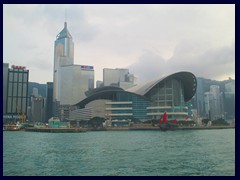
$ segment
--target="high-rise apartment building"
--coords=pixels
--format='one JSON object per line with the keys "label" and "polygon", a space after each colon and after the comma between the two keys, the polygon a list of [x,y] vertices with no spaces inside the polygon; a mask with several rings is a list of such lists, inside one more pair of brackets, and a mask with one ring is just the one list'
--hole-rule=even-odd
{"label": "high-rise apartment building", "polygon": [[221,113],[220,108],[221,110],[220,105],[221,105],[220,102],[220,87],[216,85],[211,85],[210,87],[210,91],[213,95],[214,97],[213,101],[214,105],[214,118],[217,119],[221,117]]}
{"label": "high-rise apartment building", "polygon": [[22,115],[25,118],[27,110],[27,106],[28,96],[27,97],[28,91],[28,84],[29,70],[28,70],[23,66],[18,66],[12,65],[11,68],[8,68],[8,64],[4,62],[3,77],[3,97],[3,103],[4,109],[3,107],[4,113],[4,119],[15,120],[13,119],[17,120],[22,119]]}

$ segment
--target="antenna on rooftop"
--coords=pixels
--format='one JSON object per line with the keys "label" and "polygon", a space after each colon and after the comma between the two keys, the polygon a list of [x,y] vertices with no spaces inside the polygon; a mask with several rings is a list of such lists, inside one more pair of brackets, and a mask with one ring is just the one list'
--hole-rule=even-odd
{"label": "antenna on rooftop", "polygon": [[65,22],[67,22],[67,9],[65,7]]}

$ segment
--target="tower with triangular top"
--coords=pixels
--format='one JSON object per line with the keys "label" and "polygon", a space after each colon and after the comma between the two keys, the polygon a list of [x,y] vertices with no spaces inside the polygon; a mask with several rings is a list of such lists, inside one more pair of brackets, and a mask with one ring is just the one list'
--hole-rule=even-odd
{"label": "tower with triangular top", "polygon": [[53,81],[53,100],[58,100],[58,87],[57,89],[58,83],[58,71],[60,66],[69,65],[73,65],[74,63],[74,45],[71,34],[70,33],[68,30],[67,26],[67,22],[64,22],[64,27],[60,33],[56,36],[56,39],[54,45],[54,62]]}

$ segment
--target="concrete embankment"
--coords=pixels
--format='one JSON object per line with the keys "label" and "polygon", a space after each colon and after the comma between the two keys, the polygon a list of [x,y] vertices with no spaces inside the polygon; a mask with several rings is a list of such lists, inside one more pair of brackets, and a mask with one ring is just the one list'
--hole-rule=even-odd
{"label": "concrete embankment", "polygon": [[[158,131],[160,130],[159,127],[150,127],[142,126],[144,127],[139,126],[137,127],[112,127],[98,128],[94,128],[96,129],[92,128],[91,128],[87,130],[94,131],[118,131],[135,130],[158,130]],[[213,126],[209,127],[179,127],[175,130],[202,130],[219,129],[231,129],[236,127],[233,126]]]}
{"label": "concrete embankment", "polygon": [[44,132],[59,133],[77,133],[86,132],[87,130],[88,129],[76,128],[26,128],[25,131],[38,132]]}
{"label": "concrete embankment", "polygon": [[[139,130],[155,130],[159,131],[160,130],[159,127],[143,127],[137,126],[139,127],[113,127],[95,128],[26,128],[25,131],[37,132],[41,132],[60,133],[78,133],[90,131],[120,131]],[[229,129],[236,128],[233,126],[213,126],[209,127],[179,127],[175,130],[203,130],[220,129]]]}
{"label": "concrete embankment", "polygon": [[178,130],[203,130],[218,129],[231,129],[236,127],[233,126],[212,126],[208,127],[178,127]]}

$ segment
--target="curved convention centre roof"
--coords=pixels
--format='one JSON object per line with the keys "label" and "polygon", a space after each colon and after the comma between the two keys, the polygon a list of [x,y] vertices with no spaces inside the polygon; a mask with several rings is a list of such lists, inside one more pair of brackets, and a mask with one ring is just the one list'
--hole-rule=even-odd
{"label": "curved convention centre roof", "polygon": [[194,95],[196,91],[197,85],[196,77],[190,72],[178,72],[168,76],[152,81],[145,83],[147,84],[142,85],[138,85],[126,90],[127,91],[135,93],[143,96],[147,94],[150,90],[158,84],[161,83],[163,83],[168,80],[173,79],[177,79],[182,81],[183,82],[184,90],[184,99],[185,101],[189,101]]}
{"label": "curved convention centre roof", "polygon": [[123,91],[123,89],[119,87],[111,86],[102,86],[104,87],[100,87],[93,89],[90,90],[85,92],[85,95],[88,97],[94,95],[94,94],[106,91],[113,91],[114,90]]}
{"label": "curved convention centre roof", "polygon": [[126,91],[121,88],[113,86],[104,86],[106,87],[102,87],[96,88],[86,92],[85,95],[86,93],[87,98],[83,99],[83,100],[76,104],[75,105],[75,106],[79,106],[80,108],[84,108],[85,105],[92,101],[100,98],[104,99],[108,99],[111,100],[115,93],[120,92],[122,92],[135,95],[136,96],[140,97],[144,99],[149,100],[145,97],[140,95],[133,92]]}
{"label": "curved convention centre roof", "polygon": [[187,72],[178,72],[168,76],[152,81],[146,83],[146,84],[142,85],[138,85],[126,90],[124,90],[121,88],[113,86],[108,86],[96,88],[86,92],[85,95],[86,93],[87,98],[84,99],[80,102],[74,105],[81,107],[79,108],[84,108],[85,105],[90,102],[96,99],[102,98],[105,99],[111,99],[116,92],[123,92],[133,94],[145,99],[148,100],[145,96],[150,90],[160,83],[163,83],[168,80],[173,79],[181,80],[183,84],[184,92],[184,101],[186,102],[190,100],[194,95],[196,91],[197,81],[196,82],[196,78],[193,73]]}

